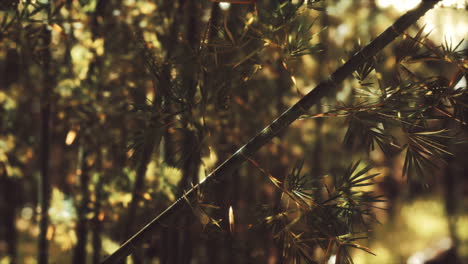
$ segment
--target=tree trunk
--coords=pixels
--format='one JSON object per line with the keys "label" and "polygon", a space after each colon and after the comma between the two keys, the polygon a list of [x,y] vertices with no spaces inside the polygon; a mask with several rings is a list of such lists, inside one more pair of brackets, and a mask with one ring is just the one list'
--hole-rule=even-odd
{"label": "tree trunk", "polygon": [[10,264],[16,264],[18,259],[17,245],[18,237],[18,232],[15,225],[16,221],[16,213],[20,203],[21,185],[17,178],[10,177],[7,173],[7,169],[4,163],[0,163],[0,191],[1,195],[0,208],[0,214],[4,215],[0,219],[0,234],[4,234],[4,240],[7,246],[6,254],[10,260]]}
{"label": "tree trunk", "polygon": [[98,151],[96,163],[96,172],[99,174],[95,188],[95,200],[93,210],[93,217],[91,221],[92,237],[92,250],[93,248],[92,263],[95,264],[99,264],[101,259],[102,239],[101,239],[103,227],[102,223],[101,214],[102,201],[104,200],[104,192],[103,188],[105,180],[107,177],[107,171],[103,171],[103,156],[102,146],[98,145],[97,150]]}
{"label": "tree trunk", "polygon": [[[180,1],[185,10],[186,18],[184,30],[185,40],[189,46],[183,49],[186,50],[184,58],[186,61],[182,65],[181,71],[182,77],[182,87],[186,92],[184,106],[187,110],[183,113],[182,124],[184,131],[182,141],[181,162],[182,160],[182,178],[179,184],[179,195],[181,195],[188,189],[199,182],[198,175],[199,167],[201,162],[200,151],[201,147],[200,138],[200,127],[194,126],[195,122],[193,114],[194,99],[197,87],[196,68],[197,63],[196,58],[199,47],[198,31],[199,33],[198,23],[199,3],[196,1]],[[179,220],[179,226],[183,227],[178,234],[179,239],[177,247],[179,250],[171,251],[177,255],[177,264],[188,264],[191,262],[193,247],[193,232],[191,228],[193,221],[193,214],[188,214]]]}
{"label": "tree trunk", "polygon": [[87,215],[89,211],[90,194],[89,187],[90,178],[89,171],[89,167],[87,164],[88,152],[85,140],[83,139],[79,148],[79,160],[80,172],[79,176],[80,182],[80,191],[79,195],[81,196],[80,202],[77,209],[78,220],[77,222],[76,229],[77,243],[74,250],[73,260],[73,264],[86,264],[86,250],[88,231],[88,222]]}
{"label": "tree trunk", "polygon": [[40,196],[39,200],[41,209],[40,214],[40,229],[38,245],[38,264],[48,264],[48,238],[47,236],[49,224],[49,220],[50,194],[51,196],[50,185],[49,165],[50,137],[51,109],[52,78],[51,69],[51,55],[50,51],[51,37],[51,32],[48,30],[46,25],[44,25],[42,31],[42,45],[43,49],[42,54],[43,84],[41,99],[41,126],[40,153]]}

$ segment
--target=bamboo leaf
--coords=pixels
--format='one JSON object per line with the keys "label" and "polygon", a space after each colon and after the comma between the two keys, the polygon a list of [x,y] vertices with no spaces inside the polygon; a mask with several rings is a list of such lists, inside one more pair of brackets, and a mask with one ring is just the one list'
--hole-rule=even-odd
{"label": "bamboo leaf", "polygon": [[357,186],[354,184],[359,183],[365,181],[369,179],[371,179],[379,175],[379,173],[374,173],[376,174],[372,174],[368,176],[360,178],[361,179],[357,179],[353,181],[351,181],[351,183],[352,185]]}
{"label": "bamboo leaf", "polygon": [[[372,166],[371,165],[367,165],[367,166],[351,177],[349,178],[350,182],[354,182],[352,181],[354,180],[368,172],[368,171],[372,169]],[[375,176],[374,174],[373,178]]]}

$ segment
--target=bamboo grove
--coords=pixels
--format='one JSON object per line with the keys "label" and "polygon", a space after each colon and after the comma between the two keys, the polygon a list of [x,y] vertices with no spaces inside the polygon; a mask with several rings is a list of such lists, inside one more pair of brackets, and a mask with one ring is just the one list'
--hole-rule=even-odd
{"label": "bamboo grove", "polygon": [[[0,3],[0,144],[1,214],[5,216],[0,225],[1,256],[11,263],[26,263],[27,255],[40,263],[232,263],[352,263],[355,251],[375,254],[369,241],[381,215],[390,223],[399,214],[395,205],[398,199],[409,199],[430,191],[433,185],[442,189],[453,248],[461,244],[455,219],[461,214],[466,159],[467,105],[467,51],[465,42],[433,41],[427,29],[416,22],[430,10],[441,8],[436,0],[426,0],[385,26],[377,26],[379,9],[374,1],[233,1],[228,9],[216,1],[81,0],[25,1],[8,0]],[[368,10],[368,16],[357,15],[351,28],[355,34],[339,41],[338,28],[349,20],[328,14],[329,8],[335,8],[347,2],[346,12]],[[358,35],[359,27],[368,27],[368,34]]]}

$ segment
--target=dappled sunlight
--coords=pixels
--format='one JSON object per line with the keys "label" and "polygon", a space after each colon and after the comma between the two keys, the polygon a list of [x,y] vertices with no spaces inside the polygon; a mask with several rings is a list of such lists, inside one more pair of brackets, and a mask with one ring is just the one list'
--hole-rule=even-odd
{"label": "dappled sunlight", "polygon": [[379,7],[386,8],[391,7],[396,9],[397,11],[402,12],[409,10],[417,6],[421,1],[422,0],[396,0],[392,1],[386,0],[377,0],[376,2]]}
{"label": "dappled sunlight", "polygon": [[442,201],[434,200],[419,200],[404,206],[401,211],[401,216],[407,228],[411,230],[418,237],[425,240],[429,240],[435,237],[443,237],[448,235],[447,224],[447,219],[446,219]]}
{"label": "dappled sunlight", "polygon": [[[444,211],[443,202],[440,197],[432,196],[431,197],[421,198],[408,203],[400,203],[401,208],[395,219],[393,224],[383,222],[382,225],[377,225],[369,242],[369,246],[376,255],[374,256],[359,251],[355,251],[355,262],[360,264],[373,263],[391,264],[395,263],[422,264],[426,261],[432,259],[437,255],[449,249],[453,244],[449,234],[447,218]],[[464,214],[457,217],[457,231],[460,241],[460,245],[466,245],[468,242],[468,237],[465,232],[468,228],[468,214]],[[468,248],[462,246],[459,253],[462,255],[468,254]]]}

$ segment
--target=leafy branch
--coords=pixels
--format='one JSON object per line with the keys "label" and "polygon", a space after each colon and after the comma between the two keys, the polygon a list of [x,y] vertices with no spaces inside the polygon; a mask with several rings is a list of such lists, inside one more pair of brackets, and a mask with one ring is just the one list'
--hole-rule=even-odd
{"label": "leafy branch", "polygon": [[271,182],[284,194],[281,205],[277,205],[280,209],[268,213],[264,218],[264,223],[272,229],[275,238],[282,242],[284,250],[283,255],[289,259],[294,259],[299,262],[303,259],[315,264],[311,256],[306,253],[317,244],[323,249],[326,261],[330,258],[332,251],[336,251],[337,255],[343,260],[338,263],[352,263],[348,250],[349,247],[357,248],[373,254],[369,249],[356,243],[356,240],[367,238],[361,234],[368,231],[367,225],[372,221],[376,220],[371,210],[374,203],[383,201],[380,196],[375,196],[370,192],[359,190],[360,187],[369,186],[375,184],[370,181],[379,174],[370,172],[372,166],[368,165],[359,169],[360,162],[354,163],[343,173],[334,177],[331,185],[329,177],[325,176],[317,177],[309,173],[302,173],[304,161],[298,162],[283,182],[274,177],[259,165],[256,161],[249,159],[250,163],[260,170],[263,174],[267,175]]}

